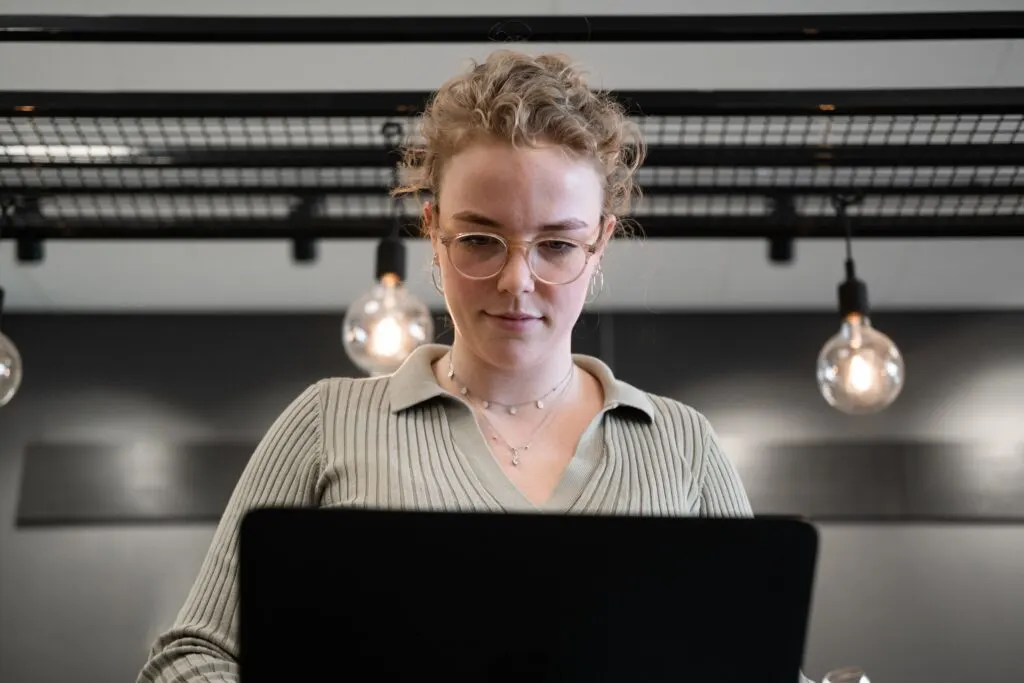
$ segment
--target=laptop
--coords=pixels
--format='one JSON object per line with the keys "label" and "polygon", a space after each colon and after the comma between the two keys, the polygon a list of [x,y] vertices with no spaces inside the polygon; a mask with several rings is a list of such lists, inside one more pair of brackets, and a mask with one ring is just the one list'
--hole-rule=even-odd
{"label": "laptop", "polygon": [[796,683],[803,659],[818,548],[817,530],[805,520],[785,518],[726,519],[273,508],[251,511],[242,521],[240,545],[240,667],[242,683],[336,681],[481,683],[485,682],[620,683]]}

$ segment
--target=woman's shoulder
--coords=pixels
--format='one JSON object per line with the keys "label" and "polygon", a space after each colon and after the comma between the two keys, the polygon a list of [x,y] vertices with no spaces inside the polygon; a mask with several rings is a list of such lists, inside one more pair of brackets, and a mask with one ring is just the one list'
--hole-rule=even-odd
{"label": "woman's shoulder", "polygon": [[369,409],[376,405],[381,408],[386,408],[391,380],[390,375],[371,377],[358,377],[330,376],[319,379],[305,390],[305,393],[316,393],[324,409]]}
{"label": "woman's shoulder", "polygon": [[697,408],[679,399],[643,390],[619,381],[611,396],[606,396],[607,418],[611,421],[613,432],[632,444],[645,443],[647,447],[645,451],[682,456],[689,461],[700,456],[715,439],[714,431],[708,418]]}
{"label": "woman's shoulder", "polygon": [[718,434],[708,418],[698,409],[680,400],[671,397],[647,393],[655,417],[651,424],[658,433],[653,437],[656,442],[668,447],[666,451],[684,459],[688,464],[694,480],[700,485],[702,514],[713,516],[748,516],[752,514],[750,503],[737,470],[721,446]]}
{"label": "woman's shoulder", "polygon": [[663,395],[644,391],[644,394],[650,402],[656,416],[663,420],[672,421],[684,420],[707,423],[707,418],[698,408],[682,400]]}
{"label": "woman's shoulder", "polygon": [[710,421],[699,409],[680,399],[644,390],[633,385],[617,379],[612,389],[612,403],[637,409],[644,415],[653,429],[659,430],[670,430],[676,433],[682,432],[707,432],[710,428]]}
{"label": "woman's shoulder", "polygon": [[356,412],[362,415],[405,413],[419,415],[424,411],[408,410],[424,404],[443,394],[444,390],[432,379],[425,379],[396,374],[371,377],[353,377],[335,376],[323,378],[306,390],[317,394],[325,414],[344,414]]}
{"label": "woman's shoulder", "polygon": [[666,432],[677,438],[681,437],[699,447],[708,439],[714,436],[710,421],[702,411],[690,404],[676,398],[649,392],[643,392],[650,404],[652,417],[652,427],[660,432]]}
{"label": "woman's shoulder", "polygon": [[612,415],[643,426],[652,438],[662,441],[666,438],[674,440],[686,436],[691,443],[701,443],[712,435],[710,423],[700,410],[681,400],[645,390],[613,374],[611,368],[598,358],[584,355],[576,355],[578,364],[597,378],[602,386],[606,405],[613,408]]}

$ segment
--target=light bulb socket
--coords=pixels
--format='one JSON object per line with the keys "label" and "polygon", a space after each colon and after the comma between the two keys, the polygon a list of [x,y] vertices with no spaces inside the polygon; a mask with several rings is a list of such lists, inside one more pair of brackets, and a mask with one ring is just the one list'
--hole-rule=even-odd
{"label": "light bulb socket", "polygon": [[865,283],[856,277],[854,264],[852,259],[847,259],[845,264],[846,278],[838,287],[838,299],[840,314],[844,319],[853,314],[858,314],[862,316],[868,316],[870,312],[867,288]]}
{"label": "light bulb socket", "polygon": [[19,263],[41,263],[45,256],[43,240],[32,238],[19,238],[16,242],[16,257]]}
{"label": "light bulb socket", "polygon": [[794,257],[794,246],[795,242],[792,236],[777,236],[769,239],[769,251],[768,255],[771,262],[776,264],[791,263]]}
{"label": "light bulb socket", "polygon": [[401,238],[395,235],[390,235],[381,240],[377,248],[376,271],[375,275],[377,280],[381,280],[385,275],[394,275],[401,281],[405,281],[406,269],[406,255],[405,246]]}
{"label": "light bulb socket", "polygon": [[292,241],[292,258],[295,263],[311,263],[317,260],[318,254],[317,241],[307,238],[297,238]]}

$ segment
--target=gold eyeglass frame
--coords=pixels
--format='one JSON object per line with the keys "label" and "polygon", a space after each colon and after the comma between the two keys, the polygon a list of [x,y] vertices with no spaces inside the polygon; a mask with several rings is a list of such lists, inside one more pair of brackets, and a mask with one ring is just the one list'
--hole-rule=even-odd
{"label": "gold eyeglass frame", "polygon": [[[460,276],[476,281],[491,279],[500,275],[507,265],[513,248],[525,248],[525,257],[528,268],[531,274],[536,280],[552,286],[561,286],[571,284],[579,279],[583,275],[590,260],[599,249],[604,238],[599,237],[597,242],[590,244],[574,238],[564,237],[544,237],[533,240],[510,240],[498,234],[478,231],[468,231],[449,235],[442,235],[437,238],[445,248],[448,259]],[[471,276],[464,273],[455,266],[450,254],[450,244],[462,238],[476,236],[496,239],[505,246],[505,257],[503,263],[492,275],[484,276]],[[579,273],[570,280],[563,282],[553,282],[539,276],[534,269],[529,256],[536,245],[550,241],[557,241],[571,243],[585,250],[585,259]]]}

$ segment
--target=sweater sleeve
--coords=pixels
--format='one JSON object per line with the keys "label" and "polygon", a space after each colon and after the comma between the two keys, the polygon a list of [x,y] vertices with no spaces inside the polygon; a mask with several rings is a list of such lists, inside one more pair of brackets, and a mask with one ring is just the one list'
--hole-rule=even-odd
{"label": "sweater sleeve", "polygon": [[715,431],[707,419],[701,416],[699,420],[703,441],[700,457],[695,473],[698,483],[700,495],[700,515],[706,517],[752,517],[753,513],[745,488],[734,466],[725,454],[720,445]]}
{"label": "sweater sleeve", "polygon": [[238,536],[241,521],[247,512],[257,507],[312,506],[318,503],[318,481],[322,468],[322,414],[320,384],[307,388],[278,416],[261,440],[242,473],[233,491],[196,579],[172,627],[156,639],[136,683],[234,683],[238,682],[237,641],[238,588],[237,583]]}

